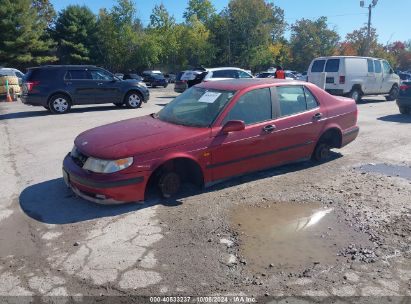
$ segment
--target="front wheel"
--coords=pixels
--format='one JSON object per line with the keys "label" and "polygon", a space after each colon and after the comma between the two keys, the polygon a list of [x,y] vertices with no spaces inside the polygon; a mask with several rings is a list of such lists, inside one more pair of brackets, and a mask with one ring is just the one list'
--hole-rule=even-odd
{"label": "front wheel", "polygon": [[180,175],[173,171],[169,171],[162,173],[158,181],[158,187],[160,191],[160,194],[165,198],[169,198],[174,196],[179,192],[181,185],[181,179]]}
{"label": "front wheel", "polygon": [[392,101],[396,100],[399,94],[399,89],[397,85],[394,85],[391,89],[388,96],[386,96],[386,100],[388,101]]}
{"label": "front wheel", "polygon": [[61,94],[56,94],[49,99],[48,106],[49,110],[54,114],[64,114],[70,111],[71,106],[71,102],[67,95]]}
{"label": "front wheel", "polygon": [[134,91],[128,93],[125,98],[125,103],[128,108],[137,108],[141,107],[142,103],[142,98],[140,94],[140,93]]}

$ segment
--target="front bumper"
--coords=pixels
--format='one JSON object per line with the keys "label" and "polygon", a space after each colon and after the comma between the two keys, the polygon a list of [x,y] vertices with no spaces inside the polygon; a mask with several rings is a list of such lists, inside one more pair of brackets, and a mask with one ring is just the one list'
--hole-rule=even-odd
{"label": "front bumper", "polygon": [[68,153],[63,162],[63,177],[67,186],[73,190],[73,192],[84,199],[101,204],[117,204],[140,201],[144,200],[145,187],[150,173],[145,171],[132,174],[119,173],[113,174],[101,174],[88,172],[80,168],[72,159]]}
{"label": "front bumper", "polygon": [[411,109],[411,98],[402,97],[398,97],[396,102],[399,108],[400,107]]}

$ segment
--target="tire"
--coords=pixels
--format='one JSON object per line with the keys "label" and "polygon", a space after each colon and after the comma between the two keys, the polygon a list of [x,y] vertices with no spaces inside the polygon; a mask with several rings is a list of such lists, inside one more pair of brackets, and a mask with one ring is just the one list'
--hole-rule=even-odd
{"label": "tire", "polygon": [[165,83],[164,88],[167,88],[168,84],[166,84]]}
{"label": "tire", "polygon": [[56,94],[51,97],[48,103],[48,106],[51,113],[56,114],[64,114],[69,112],[71,108],[71,101],[69,97],[67,95],[63,94]]}
{"label": "tire", "polygon": [[330,151],[331,147],[330,146],[327,142],[323,141],[320,140],[317,144],[312,155],[311,159],[315,161],[320,162],[328,160],[330,156]]}
{"label": "tire", "polygon": [[399,107],[399,111],[400,113],[405,115],[410,114],[410,109],[403,107]]}
{"label": "tire", "polygon": [[389,101],[393,101],[397,99],[399,94],[399,89],[397,85],[393,85],[393,86],[390,91],[388,96],[386,96],[386,100]]}
{"label": "tire", "polygon": [[141,107],[143,101],[142,97],[140,93],[135,91],[130,91],[132,92],[127,93],[125,97],[124,103],[128,109],[129,108],[135,109]]}
{"label": "tire", "polygon": [[120,108],[124,106],[124,103],[113,103],[115,106]]}
{"label": "tire", "polygon": [[347,95],[351,98],[354,99],[356,103],[360,102],[362,97],[362,93],[360,89],[356,88],[353,88],[349,94]]}
{"label": "tire", "polygon": [[173,171],[165,171],[165,172],[161,174],[158,180],[158,188],[162,197],[167,198],[169,198],[174,196],[179,192],[181,185],[181,178],[179,174]]}

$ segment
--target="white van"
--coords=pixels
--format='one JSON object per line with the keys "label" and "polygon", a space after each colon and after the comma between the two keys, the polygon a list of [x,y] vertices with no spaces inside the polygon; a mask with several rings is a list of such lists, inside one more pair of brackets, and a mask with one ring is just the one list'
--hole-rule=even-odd
{"label": "white van", "polygon": [[347,96],[354,99],[356,102],[360,101],[362,96],[367,95],[387,95],[385,100],[395,100],[399,93],[400,78],[395,73],[387,61],[382,59],[368,57],[346,56],[331,56],[329,57],[320,57],[313,60],[309,66],[308,75],[308,81],[313,83],[334,95],[338,95]]}

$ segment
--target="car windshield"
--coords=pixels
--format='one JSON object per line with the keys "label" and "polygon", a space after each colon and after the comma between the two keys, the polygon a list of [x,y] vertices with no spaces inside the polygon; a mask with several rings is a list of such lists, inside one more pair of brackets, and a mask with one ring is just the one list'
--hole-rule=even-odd
{"label": "car windshield", "polygon": [[222,110],[228,103],[234,95],[236,91],[227,91],[192,87],[177,97],[163,108],[157,115],[160,120],[175,124],[196,127],[210,127],[214,121]]}

